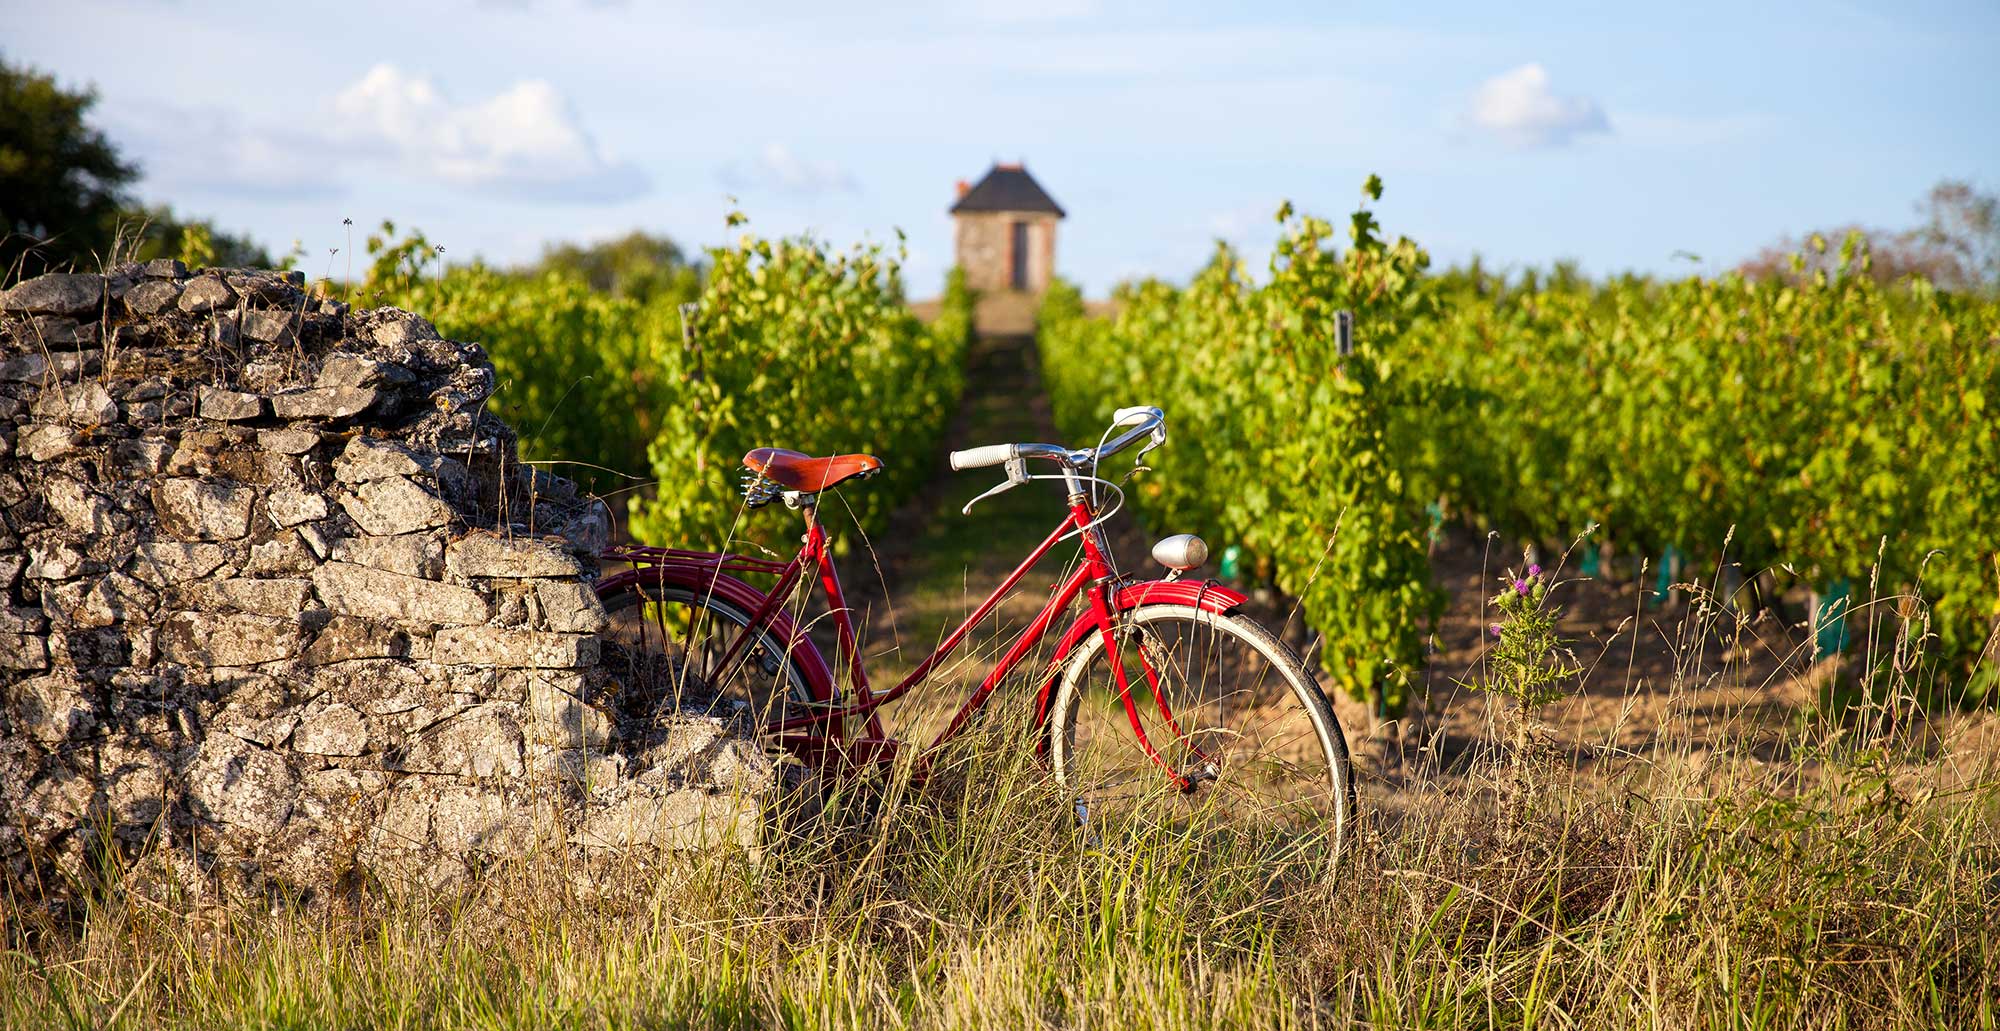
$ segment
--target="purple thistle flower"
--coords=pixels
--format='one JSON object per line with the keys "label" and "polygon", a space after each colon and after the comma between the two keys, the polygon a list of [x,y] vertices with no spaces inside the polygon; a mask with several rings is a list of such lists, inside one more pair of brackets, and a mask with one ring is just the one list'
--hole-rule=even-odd
{"label": "purple thistle flower", "polygon": [[1501,636],[1502,632],[1502,625],[1498,622],[1490,624],[1489,629],[1492,635],[1497,638]]}
{"label": "purple thistle flower", "polygon": [[1526,579],[1516,579],[1514,586],[1516,591],[1519,595],[1526,596],[1530,590],[1530,581]]}
{"label": "purple thistle flower", "polygon": [[1533,564],[1528,567],[1527,573],[1531,577],[1537,577],[1541,575],[1542,569],[1538,564]]}

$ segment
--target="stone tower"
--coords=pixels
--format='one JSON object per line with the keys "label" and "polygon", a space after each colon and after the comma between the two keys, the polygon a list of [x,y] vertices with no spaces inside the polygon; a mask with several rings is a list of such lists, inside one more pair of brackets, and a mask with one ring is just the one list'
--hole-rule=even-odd
{"label": "stone tower", "polygon": [[968,287],[985,293],[1014,292],[1038,295],[1046,290],[1053,274],[1056,224],[1066,213],[1019,163],[996,163],[975,186],[959,181],[957,202],[949,209],[955,221],[955,255],[957,264],[965,270]]}

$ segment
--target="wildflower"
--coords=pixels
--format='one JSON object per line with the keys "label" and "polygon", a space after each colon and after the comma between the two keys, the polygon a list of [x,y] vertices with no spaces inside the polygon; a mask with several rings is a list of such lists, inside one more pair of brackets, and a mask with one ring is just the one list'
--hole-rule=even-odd
{"label": "wildflower", "polygon": [[1542,570],[1539,564],[1531,564],[1528,568],[1527,572],[1530,577],[1540,577]]}
{"label": "wildflower", "polygon": [[1527,596],[1531,588],[1529,579],[1517,579],[1513,585],[1518,595]]}
{"label": "wildflower", "polygon": [[1502,625],[1496,622],[1489,625],[1490,634],[1497,638],[1501,636],[1502,632]]}

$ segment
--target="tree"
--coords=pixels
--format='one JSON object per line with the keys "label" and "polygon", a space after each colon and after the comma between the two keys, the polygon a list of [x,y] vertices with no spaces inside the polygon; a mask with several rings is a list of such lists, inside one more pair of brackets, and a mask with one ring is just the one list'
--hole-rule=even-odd
{"label": "tree", "polygon": [[689,262],[680,247],[670,239],[636,230],[620,238],[588,245],[566,243],[545,247],[541,260],[527,271],[538,273],[553,271],[582,279],[592,289],[643,302],[654,298],[691,299],[700,291],[700,266]]}
{"label": "tree", "polygon": [[0,237],[0,279],[73,266],[93,270],[116,261],[176,257],[195,265],[272,266],[271,254],[247,237],[218,230],[211,221],[180,219],[169,207],[137,205],[126,191],[139,172],[103,133],[87,124],[86,116],[97,100],[94,90],[62,90],[52,76],[0,62]]}
{"label": "tree", "polygon": [[[1968,182],[1943,179],[1915,206],[1924,223],[1912,229],[1888,230],[1851,224],[1777,241],[1737,267],[1750,279],[1792,277],[1794,254],[1803,257],[1802,276],[1835,271],[1839,243],[1851,234],[1858,234],[1870,259],[1868,274],[1879,283],[1893,283],[1915,275],[1947,290],[1966,291],[2000,288],[2000,197],[1978,191]],[[1823,249],[1810,244],[1815,237],[1833,244]]]}
{"label": "tree", "polygon": [[0,233],[0,260],[10,272],[20,262],[28,273],[108,256],[119,212],[129,203],[125,189],[138,173],[137,167],[123,159],[108,139],[84,120],[97,98],[93,90],[70,91],[60,88],[52,76],[0,63]]}
{"label": "tree", "polygon": [[2000,286],[2000,196],[1980,192],[1964,180],[1944,180],[1937,184],[1916,208],[1926,222],[1914,232],[1923,244],[1954,259],[1963,286]]}

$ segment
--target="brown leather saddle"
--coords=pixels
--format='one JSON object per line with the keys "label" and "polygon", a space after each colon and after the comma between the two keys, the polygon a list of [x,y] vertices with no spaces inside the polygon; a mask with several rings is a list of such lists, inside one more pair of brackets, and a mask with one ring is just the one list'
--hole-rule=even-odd
{"label": "brown leather saddle", "polygon": [[819,492],[851,478],[873,476],[883,468],[883,462],[874,456],[862,454],[835,455],[815,458],[799,452],[777,448],[763,447],[748,452],[742,460],[745,467],[788,490],[808,492]]}

